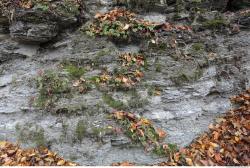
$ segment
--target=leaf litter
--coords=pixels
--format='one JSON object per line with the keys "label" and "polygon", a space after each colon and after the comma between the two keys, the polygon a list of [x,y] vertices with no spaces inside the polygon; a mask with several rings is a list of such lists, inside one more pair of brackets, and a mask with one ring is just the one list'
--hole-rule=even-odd
{"label": "leaf litter", "polygon": [[67,161],[57,155],[56,153],[52,152],[45,148],[27,149],[21,149],[19,145],[13,144],[9,142],[4,141],[0,141],[0,166],[77,166],[77,164],[69,161]]}

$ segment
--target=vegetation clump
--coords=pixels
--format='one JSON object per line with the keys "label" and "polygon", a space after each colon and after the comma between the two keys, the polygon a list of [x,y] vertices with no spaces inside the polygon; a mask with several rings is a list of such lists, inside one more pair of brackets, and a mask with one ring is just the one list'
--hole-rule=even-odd
{"label": "vegetation clump", "polygon": [[142,68],[145,64],[145,59],[143,55],[139,54],[123,53],[125,54],[120,55],[119,60],[121,63],[121,68],[117,69],[116,68],[113,72],[109,72],[105,70],[100,74],[100,76],[95,78],[95,83],[99,85],[100,86],[107,86],[112,89],[130,89],[134,87],[143,77],[144,75],[142,71]]}
{"label": "vegetation clump", "polygon": [[81,121],[78,121],[75,131],[76,136],[77,140],[81,142],[85,136],[86,134],[86,128],[87,130],[85,122],[83,120],[79,120]]}
{"label": "vegetation clump", "polygon": [[85,72],[85,69],[81,67],[76,66],[71,64],[64,66],[64,68],[69,74],[72,78],[79,78],[83,76]]}
{"label": "vegetation clump", "polygon": [[108,94],[104,94],[102,98],[103,98],[103,101],[111,107],[118,110],[126,109],[126,106],[125,105],[122,101],[116,100],[110,95]]}
{"label": "vegetation clump", "polygon": [[93,23],[88,26],[85,30],[88,35],[93,36],[106,36],[116,40],[127,41],[142,39],[147,39],[153,37],[155,37],[157,32],[163,31],[182,30],[180,31],[186,30],[190,31],[190,27],[186,26],[180,26],[172,25],[168,23],[163,24],[159,23],[155,23],[143,20],[136,18],[135,14],[128,11],[120,8],[117,8],[104,14],[97,13],[95,16],[95,19]]}
{"label": "vegetation clump", "polygon": [[195,51],[201,51],[205,49],[205,47],[203,43],[195,43],[192,45],[192,49]]}
{"label": "vegetation clump", "polygon": [[136,20],[135,15],[135,14],[130,12],[123,9],[115,9],[105,14],[103,14],[97,13],[95,17],[95,22],[88,27],[86,33],[92,36],[106,36],[114,38],[118,38],[126,40],[128,40],[132,35],[136,35],[143,34],[144,38],[146,36],[150,36],[152,32],[153,34],[154,24],[150,24],[149,22]]}
{"label": "vegetation clump", "polygon": [[15,126],[17,134],[18,134],[18,139],[23,142],[27,143],[28,142],[32,142],[37,147],[45,147],[47,145],[47,141],[45,137],[45,130],[37,125],[31,123],[27,123],[23,125],[22,126],[18,124]]}
{"label": "vegetation clump", "polygon": [[164,139],[166,135],[165,131],[162,130],[158,128],[155,128],[149,120],[141,117],[138,117],[134,114],[128,112],[118,111],[113,113],[113,117],[124,129],[125,134],[132,139],[135,143],[139,143],[147,150],[157,149],[157,148],[161,146],[160,142]]}
{"label": "vegetation clump", "polygon": [[60,75],[51,71],[40,72],[38,79],[37,77],[37,86],[39,94],[39,95],[36,101],[36,105],[39,107],[46,108],[52,107],[56,101],[66,93],[68,93],[70,92],[69,81],[65,78],[58,76]]}
{"label": "vegetation clump", "polygon": [[67,16],[67,17],[79,15],[79,5],[81,4],[74,0],[63,0],[60,2],[56,2],[40,0],[19,0],[16,4],[16,6],[21,8],[28,9],[39,9],[45,12],[47,12],[48,11],[60,16]]}
{"label": "vegetation clump", "polygon": [[208,29],[220,29],[227,26],[228,24],[224,19],[220,18],[215,18],[217,19],[214,19],[203,22],[203,26]]}

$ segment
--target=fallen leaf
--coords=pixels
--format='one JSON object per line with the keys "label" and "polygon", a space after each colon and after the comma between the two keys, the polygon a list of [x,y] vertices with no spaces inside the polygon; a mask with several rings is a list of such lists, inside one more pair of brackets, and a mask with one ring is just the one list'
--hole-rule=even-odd
{"label": "fallen leaf", "polygon": [[157,134],[159,135],[159,139],[160,137],[161,139],[166,137],[166,132],[163,130],[159,128],[157,128]]}
{"label": "fallen leaf", "polygon": [[61,160],[57,162],[57,166],[61,166],[65,164],[65,161],[63,160]]}
{"label": "fallen leaf", "polygon": [[123,30],[128,30],[130,26],[131,25],[127,24],[123,27]]}

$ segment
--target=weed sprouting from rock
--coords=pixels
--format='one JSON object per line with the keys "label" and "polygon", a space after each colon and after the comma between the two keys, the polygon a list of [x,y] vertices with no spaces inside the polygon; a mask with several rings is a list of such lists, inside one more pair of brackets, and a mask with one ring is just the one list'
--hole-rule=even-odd
{"label": "weed sprouting from rock", "polygon": [[59,97],[63,96],[64,93],[68,93],[70,92],[69,81],[65,78],[58,76],[60,75],[51,71],[47,71],[43,73],[37,78],[37,86],[39,94],[37,99],[36,102],[37,107],[46,108],[52,107]]}

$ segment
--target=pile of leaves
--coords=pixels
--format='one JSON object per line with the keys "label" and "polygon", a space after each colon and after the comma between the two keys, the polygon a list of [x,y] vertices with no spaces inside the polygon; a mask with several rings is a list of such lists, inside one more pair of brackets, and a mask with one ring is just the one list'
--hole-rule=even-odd
{"label": "pile of leaves", "polygon": [[145,60],[144,56],[140,54],[125,53],[121,55],[120,54],[119,60],[121,63],[121,68],[114,70],[114,72],[109,72],[105,70],[102,73],[96,80],[96,83],[102,85],[108,86],[108,87],[112,88],[129,89],[133,87],[139,82],[140,82],[144,75],[142,71],[142,67],[143,68],[145,64]]}
{"label": "pile of leaves", "polygon": [[144,66],[145,64],[145,59],[143,55],[139,54],[123,53],[125,54],[120,55],[121,63],[122,61],[122,66],[125,66],[123,67],[128,66],[135,65],[141,67],[139,66]]}
{"label": "pile of leaves", "polygon": [[133,87],[139,82],[141,81],[141,78],[145,75],[139,70],[131,70],[127,71],[127,69],[124,69],[117,72],[113,73],[112,73],[105,71],[96,79],[96,83],[103,87],[104,86],[106,86],[113,89],[129,89]]}
{"label": "pile of leaves", "polygon": [[195,165],[204,166],[250,166],[250,102],[250,89],[245,92],[239,95],[231,98],[231,101],[240,105],[239,107],[226,113],[226,115],[222,118],[218,118],[216,123],[209,126],[210,132],[206,133],[201,136],[193,143],[186,149],[182,149],[178,152],[173,155],[169,162],[162,163],[158,164],[163,166],[170,165],[187,165],[191,166]]}
{"label": "pile of leaves", "polygon": [[77,166],[77,164],[67,161],[60,157],[55,153],[52,152],[47,149],[43,148],[35,149],[22,149],[17,145],[8,142],[2,141],[0,141],[0,166]]}
{"label": "pile of leaves", "polygon": [[122,111],[118,111],[113,113],[113,118],[123,127],[125,134],[129,137],[130,137],[133,142],[140,143],[147,151],[151,151],[161,146],[160,142],[166,137],[166,132],[161,129],[157,128],[154,127],[152,123],[148,119],[136,116],[137,115],[127,112]]}
{"label": "pile of leaves", "polygon": [[135,163],[131,163],[127,161],[125,161],[123,162],[114,163],[110,166],[135,166]]}
{"label": "pile of leaves", "polygon": [[97,13],[95,16],[95,19],[93,23],[88,26],[86,33],[92,36],[107,36],[115,39],[132,40],[130,39],[134,37],[137,38],[148,38],[153,37],[155,36],[157,32],[165,31],[182,30],[191,30],[191,28],[187,26],[180,26],[172,25],[169,23],[162,24],[156,23],[151,22],[140,19],[137,18],[135,14],[124,9],[118,8],[115,9],[110,11],[104,14]]}

